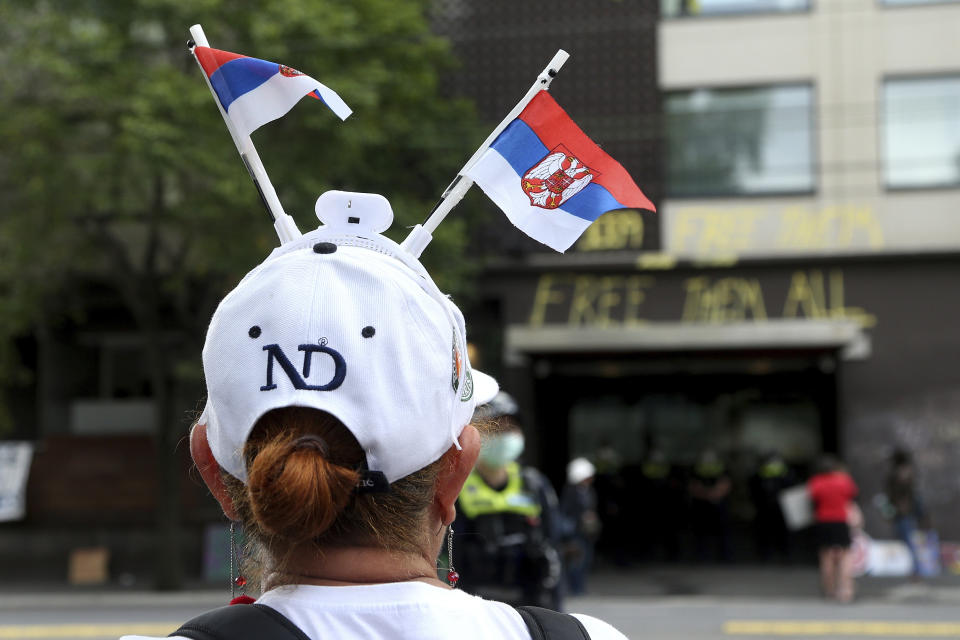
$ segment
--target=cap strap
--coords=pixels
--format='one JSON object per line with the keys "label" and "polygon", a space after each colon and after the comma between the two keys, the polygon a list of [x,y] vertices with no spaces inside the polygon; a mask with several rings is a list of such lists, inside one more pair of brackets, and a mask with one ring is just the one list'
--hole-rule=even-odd
{"label": "cap strap", "polygon": [[372,471],[362,469],[358,471],[360,475],[355,490],[357,494],[380,493],[385,493],[390,491],[390,485],[384,473],[380,471]]}

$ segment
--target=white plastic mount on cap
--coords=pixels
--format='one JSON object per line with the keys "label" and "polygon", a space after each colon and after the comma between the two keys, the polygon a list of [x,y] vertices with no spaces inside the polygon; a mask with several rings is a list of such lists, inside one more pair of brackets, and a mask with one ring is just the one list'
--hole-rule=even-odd
{"label": "white plastic mount on cap", "polygon": [[353,234],[363,233],[379,234],[388,229],[392,223],[394,217],[391,205],[385,197],[379,194],[351,192],[332,190],[321,194],[316,201],[315,210],[317,217],[328,227]]}

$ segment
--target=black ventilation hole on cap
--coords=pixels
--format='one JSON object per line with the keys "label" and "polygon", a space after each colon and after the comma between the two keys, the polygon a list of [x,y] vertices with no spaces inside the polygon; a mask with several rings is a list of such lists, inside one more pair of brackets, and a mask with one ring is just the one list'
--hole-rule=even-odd
{"label": "black ventilation hole on cap", "polygon": [[360,220],[360,218],[351,216],[352,217],[348,217],[348,223],[355,224],[359,224]]}
{"label": "black ventilation hole on cap", "polygon": [[261,327],[254,325],[249,329],[248,334],[251,338],[258,338],[261,334]]}
{"label": "black ventilation hole on cap", "polygon": [[376,331],[373,326],[367,326],[362,329],[361,335],[365,338],[373,337]]}
{"label": "black ventilation hole on cap", "polygon": [[318,254],[329,254],[334,253],[337,249],[337,245],[329,242],[319,242],[313,246],[313,251]]}

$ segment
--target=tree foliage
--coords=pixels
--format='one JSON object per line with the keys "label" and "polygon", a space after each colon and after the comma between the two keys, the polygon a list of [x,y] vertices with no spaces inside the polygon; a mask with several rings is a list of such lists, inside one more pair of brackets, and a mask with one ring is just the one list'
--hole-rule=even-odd
{"label": "tree foliage", "polygon": [[[162,326],[199,338],[214,301],[277,243],[273,231],[186,44],[190,24],[203,24],[212,46],[294,66],[336,89],[355,112],[344,124],[321,105],[306,100],[285,117],[256,131],[252,136],[283,204],[304,230],[316,226],[312,204],[321,192],[333,188],[384,193],[395,207],[395,230],[420,222],[479,136],[467,104],[443,98],[439,78],[453,64],[445,41],[428,32],[426,0],[274,0],[267,2],[213,0],[39,1],[9,0],[0,9],[0,189],[0,371],[13,372],[9,338],[66,312],[83,313],[84,300],[70,293],[72,284],[92,279],[116,291],[138,328],[157,320],[148,317],[161,311]],[[436,272],[441,287],[457,291],[466,267],[457,258],[464,244],[462,220],[450,217],[424,259],[444,263]]]}
{"label": "tree foliage", "polygon": [[[453,64],[445,41],[430,34],[426,17],[429,0],[193,0],[70,0],[8,0],[0,4],[0,272],[0,377],[13,370],[10,337],[28,333],[69,313],[80,319],[88,306],[84,294],[92,283],[114,295],[125,329],[139,333],[158,419],[157,448],[159,452],[158,583],[165,587],[177,586],[177,482],[172,453],[183,426],[175,406],[178,386],[186,377],[198,383],[200,342],[216,301],[278,242],[187,45],[189,25],[202,23],[213,47],[294,66],[335,89],[355,111],[344,124],[321,105],[308,100],[279,121],[267,125],[252,135],[283,204],[305,230],[318,225],[313,212],[316,196],[331,188],[384,193],[395,207],[395,240],[403,236],[403,228],[420,221],[482,135],[473,125],[471,105],[443,98],[440,77]],[[452,217],[441,229],[425,258],[444,265],[434,271],[441,287],[456,292],[467,267],[459,257],[465,243],[462,218]]]}

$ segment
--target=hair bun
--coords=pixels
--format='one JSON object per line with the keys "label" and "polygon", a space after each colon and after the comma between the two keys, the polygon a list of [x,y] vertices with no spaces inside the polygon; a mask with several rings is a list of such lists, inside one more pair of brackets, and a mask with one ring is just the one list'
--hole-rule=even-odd
{"label": "hair bun", "polygon": [[315,538],[327,531],[350,500],[360,474],[355,470],[327,460],[328,448],[326,441],[318,435],[307,434],[296,438],[279,438],[268,443],[253,460],[249,472],[249,496],[253,514],[259,525],[269,535],[295,543]]}

